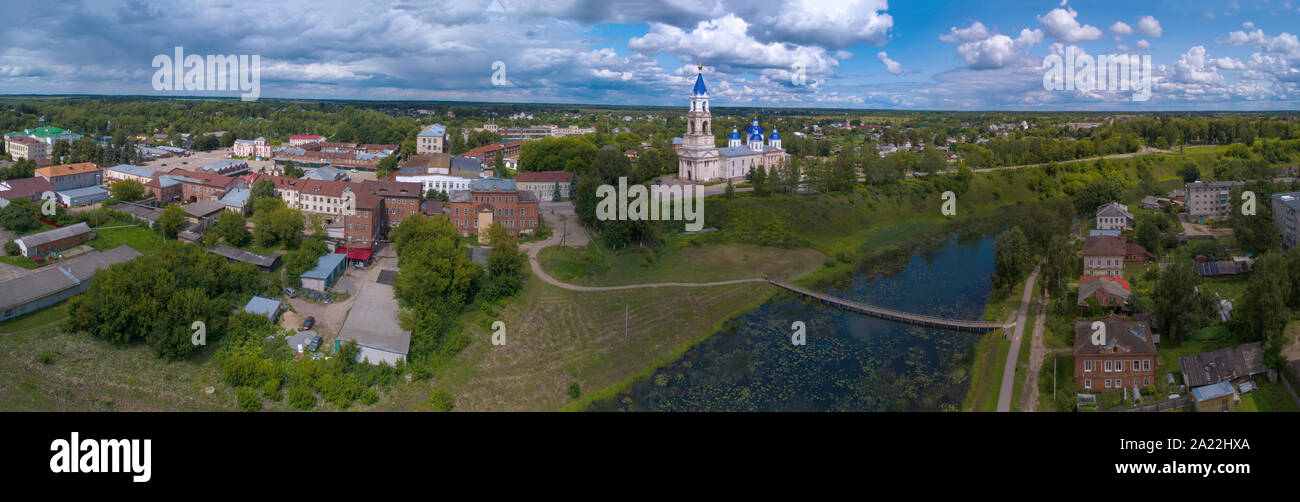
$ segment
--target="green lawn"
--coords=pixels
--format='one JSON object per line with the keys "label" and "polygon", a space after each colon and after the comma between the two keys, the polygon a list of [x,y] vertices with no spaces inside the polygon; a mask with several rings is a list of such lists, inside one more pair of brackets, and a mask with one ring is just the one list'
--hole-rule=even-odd
{"label": "green lawn", "polygon": [[812,249],[784,249],[744,244],[700,245],[669,245],[653,251],[639,248],[611,252],[594,242],[583,248],[551,246],[540,251],[538,261],[547,273],[562,281],[580,285],[601,286],[637,284],[657,282],[710,282],[749,278],[760,278],[769,275],[790,279],[801,276],[819,266],[827,260],[826,256]]}
{"label": "green lawn", "polygon": [[28,269],[34,269],[41,266],[29,258],[19,255],[16,256],[0,255],[0,262],[2,262]]}
{"label": "green lawn", "polygon": [[21,331],[41,326],[61,320],[68,316],[67,305],[65,301],[44,309],[0,322],[0,334]]}
{"label": "green lawn", "polygon": [[1246,412],[1295,412],[1300,411],[1282,384],[1270,384],[1265,378],[1255,378],[1255,383],[1257,387],[1254,391],[1241,395],[1241,401],[1235,411]]}
{"label": "green lawn", "polygon": [[86,243],[93,248],[102,251],[114,248],[124,244],[143,254],[148,254],[160,247],[163,243],[162,236],[152,230],[137,226],[126,226],[128,227],[96,229],[96,237]]}

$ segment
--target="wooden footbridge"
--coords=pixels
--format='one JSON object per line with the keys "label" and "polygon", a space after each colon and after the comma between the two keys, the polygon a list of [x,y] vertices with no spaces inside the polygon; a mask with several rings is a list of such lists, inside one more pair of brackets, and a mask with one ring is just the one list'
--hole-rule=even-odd
{"label": "wooden footbridge", "polygon": [[1014,322],[1004,324],[996,322],[950,319],[910,313],[851,301],[812,291],[775,279],[768,278],[768,282],[776,286],[790,291],[804,297],[810,298],[841,309],[860,314],[874,317],[928,327],[979,333],[985,333],[998,329],[1014,327]]}

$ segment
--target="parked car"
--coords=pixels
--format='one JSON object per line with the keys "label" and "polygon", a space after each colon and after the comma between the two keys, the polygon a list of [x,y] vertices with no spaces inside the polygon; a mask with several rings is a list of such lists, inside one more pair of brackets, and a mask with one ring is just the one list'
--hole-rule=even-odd
{"label": "parked car", "polygon": [[314,316],[308,316],[302,321],[300,329],[302,331],[310,330],[314,325],[315,321]]}
{"label": "parked car", "polygon": [[284,290],[285,295],[289,297],[290,298],[295,298],[297,297],[297,293],[293,288],[289,288],[285,287]]}
{"label": "parked car", "polygon": [[320,346],[323,340],[320,335],[317,335],[312,338],[308,348],[312,351],[316,351]]}

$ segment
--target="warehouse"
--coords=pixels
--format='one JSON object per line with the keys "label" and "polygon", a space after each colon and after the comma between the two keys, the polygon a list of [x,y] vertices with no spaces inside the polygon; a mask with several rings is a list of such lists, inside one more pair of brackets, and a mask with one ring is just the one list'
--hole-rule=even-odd
{"label": "warehouse", "polygon": [[96,203],[109,198],[109,191],[98,186],[85,187],[58,191],[56,194],[59,200],[64,206],[69,207],[81,206]]}
{"label": "warehouse", "polygon": [[73,247],[90,240],[94,238],[94,233],[86,223],[83,222],[68,226],[28,235],[15,240],[23,256],[35,259],[50,253],[59,251]]}
{"label": "warehouse", "polygon": [[141,255],[133,249],[124,245],[104,252],[95,251],[83,254],[54,265],[40,268],[30,273],[0,283],[0,320],[5,320],[46,308],[86,290],[95,271],[117,263],[128,261]]}
{"label": "warehouse", "polygon": [[317,266],[301,275],[302,287],[324,293],[342,275],[346,261],[346,254],[329,253],[318,258]]}

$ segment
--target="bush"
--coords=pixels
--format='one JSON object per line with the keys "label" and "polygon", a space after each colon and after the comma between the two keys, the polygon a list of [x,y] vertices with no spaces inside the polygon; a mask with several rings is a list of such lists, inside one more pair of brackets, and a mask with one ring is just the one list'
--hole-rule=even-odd
{"label": "bush", "polygon": [[238,406],[241,411],[251,412],[260,410],[262,403],[256,391],[250,387],[238,387],[236,390],[236,395]]}
{"label": "bush", "polygon": [[292,407],[301,410],[311,410],[315,405],[316,398],[308,386],[302,384],[293,384],[289,390],[289,402]]}
{"label": "bush", "polygon": [[454,406],[454,398],[449,392],[440,389],[433,392],[427,402],[432,411],[441,412],[447,412],[452,410]]}
{"label": "bush", "polygon": [[42,351],[39,355],[39,359],[41,363],[48,365],[54,363],[57,356],[56,352],[49,350],[45,350],[47,351]]}
{"label": "bush", "polygon": [[14,240],[10,240],[5,244],[4,249],[7,255],[12,256],[17,256],[21,251],[19,247]]}
{"label": "bush", "polygon": [[366,388],[361,394],[359,400],[362,404],[367,405],[373,405],[378,401],[379,397],[377,392],[372,388]]}
{"label": "bush", "polygon": [[576,382],[572,382],[568,388],[568,394],[574,399],[578,398],[581,394],[581,390],[579,384]]}
{"label": "bush", "polygon": [[270,401],[280,401],[282,397],[281,388],[281,380],[272,378],[266,381],[262,387],[263,396]]}

